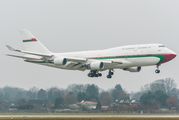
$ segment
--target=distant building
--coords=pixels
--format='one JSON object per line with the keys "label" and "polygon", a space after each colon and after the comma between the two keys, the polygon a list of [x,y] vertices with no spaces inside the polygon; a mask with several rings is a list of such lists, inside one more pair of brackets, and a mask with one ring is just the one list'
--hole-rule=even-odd
{"label": "distant building", "polygon": [[86,101],[83,100],[82,102],[77,102],[76,105],[80,106],[80,108],[88,110],[91,110],[96,109],[97,103],[98,102]]}
{"label": "distant building", "polygon": [[76,104],[69,104],[69,108],[73,110],[76,110],[81,108]]}
{"label": "distant building", "polygon": [[18,107],[18,106],[13,103],[9,106],[9,111],[16,111]]}
{"label": "distant building", "polygon": [[109,106],[103,106],[102,105],[101,110],[107,110]]}
{"label": "distant building", "polygon": [[140,105],[140,102],[136,102],[136,100],[122,99],[118,99],[116,100],[109,105],[111,106],[118,105],[116,106],[121,105],[128,105],[129,106],[133,104]]}

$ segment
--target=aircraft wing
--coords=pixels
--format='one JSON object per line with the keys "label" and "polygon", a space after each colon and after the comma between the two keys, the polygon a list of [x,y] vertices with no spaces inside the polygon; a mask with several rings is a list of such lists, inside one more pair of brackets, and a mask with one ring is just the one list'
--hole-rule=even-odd
{"label": "aircraft wing", "polygon": [[104,63],[105,64],[128,64],[132,63],[128,61],[123,59],[116,59],[118,60],[114,59],[102,60],[95,60],[94,58],[94,61],[100,61]]}
{"label": "aircraft wing", "polygon": [[130,64],[132,63],[128,61],[123,59],[119,59],[118,60],[114,60],[110,61],[113,63],[122,64]]}
{"label": "aircraft wing", "polygon": [[107,59],[109,60],[98,60],[92,59],[92,61],[87,63],[84,62],[88,61],[88,59],[82,58],[72,58],[68,59],[68,56],[66,59],[69,61],[67,65],[65,66],[68,68],[72,70],[79,70],[83,71],[89,68],[85,66],[89,66],[87,65],[93,62],[98,61],[105,63],[104,64],[105,68],[104,70],[108,69],[112,68],[111,69],[116,67],[117,65],[118,67],[122,66],[127,65],[132,63],[128,61],[123,59],[119,59],[114,61],[112,60]]}
{"label": "aircraft wing", "polygon": [[67,57],[65,58],[69,61],[80,63],[83,63],[87,61],[87,59],[83,58],[71,57]]}
{"label": "aircraft wing", "polygon": [[66,66],[66,67],[71,69],[74,70],[78,70],[82,71],[86,70],[86,67],[82,64],[81,63],[69,62]]}
{"label": "aircraft wing", "polygon": [[106,60],[101,61],[104,63],[105,68],[109,69],[109,68],[113,67],[111,68],[118,66],[120,69],[120,65],[122,68],[122,66],[131,64],[132,63],[128,61],[123,59],[118,59],[116,60],[110,59]]}

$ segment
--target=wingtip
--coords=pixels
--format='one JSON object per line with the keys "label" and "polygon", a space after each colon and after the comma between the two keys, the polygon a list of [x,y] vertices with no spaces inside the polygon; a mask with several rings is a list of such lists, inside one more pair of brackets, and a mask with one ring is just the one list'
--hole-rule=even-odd
{"label": "wingtip", "polygon": [[9,48],[11,47],[8,45],[4,45],[10,50]]}
{"label": "wingtip", "polygon": [[11,51],[15,51],[15,49],[8,45],[5,46]]}
{"label": "wingtip", "polygon": [[11,56],[13,55],[7,54],[3,54],[7,56]]}

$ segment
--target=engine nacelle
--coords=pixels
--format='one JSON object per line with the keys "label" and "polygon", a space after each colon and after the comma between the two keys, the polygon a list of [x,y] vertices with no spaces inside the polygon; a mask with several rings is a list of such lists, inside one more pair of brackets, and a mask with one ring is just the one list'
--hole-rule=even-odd
{"label": "engine nacelle", "polygon": [[104,63],[99,61],[94,62],[90,63],[90,68],[93,70],[99,70],[104,68]]}
{"label": "engine nacelle", "polygon": [[140,72],[141,68],[142,67],[132,67],[128,68],[124,68],[123,70],[129,71],[132,72]]}
{"label": "engine nacelle", "polygon": [[55,65],[66,65],[67,61],[67,59],[62,57],[57,57],[59,58],[55,58],[53,62]]}

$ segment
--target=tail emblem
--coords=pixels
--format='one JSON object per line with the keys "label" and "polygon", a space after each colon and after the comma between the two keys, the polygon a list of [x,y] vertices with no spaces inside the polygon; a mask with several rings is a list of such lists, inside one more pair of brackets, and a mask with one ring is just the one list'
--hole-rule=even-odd
{"label": "tail emblem", "polygon": [[23,40],[23,42],[36,42],[37,41],[36,38],[30,38],[32,39]]}

